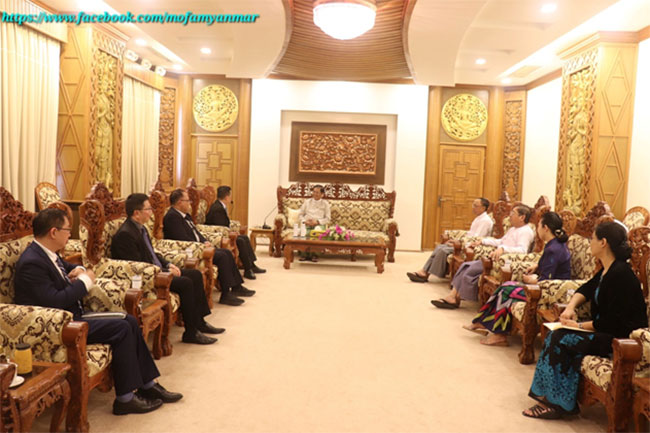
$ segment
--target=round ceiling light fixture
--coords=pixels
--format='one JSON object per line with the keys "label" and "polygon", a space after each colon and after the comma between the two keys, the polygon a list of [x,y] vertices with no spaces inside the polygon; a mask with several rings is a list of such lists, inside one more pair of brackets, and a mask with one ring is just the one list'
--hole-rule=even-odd
{"label": "round ceiling light fixture", "polygon": [[374,0],[316,0],[314,3],[313,14],[314,23],[326,34],[336,39],[345,40],[353,39],[362,35],[374,27],[376,12],[376,5]]}

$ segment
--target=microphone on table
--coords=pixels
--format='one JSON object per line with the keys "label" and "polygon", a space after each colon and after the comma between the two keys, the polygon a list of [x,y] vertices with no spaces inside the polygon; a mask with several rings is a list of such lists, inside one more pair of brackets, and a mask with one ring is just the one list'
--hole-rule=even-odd
{"label": "microphone on table", "polygon": [[271,227],[270,226],[266,224],[266,221],[273,211],[277,208],[277,203],[272,209],[266,216],[264,219],[263,226],[262,224],[262,229],[271,229]]}

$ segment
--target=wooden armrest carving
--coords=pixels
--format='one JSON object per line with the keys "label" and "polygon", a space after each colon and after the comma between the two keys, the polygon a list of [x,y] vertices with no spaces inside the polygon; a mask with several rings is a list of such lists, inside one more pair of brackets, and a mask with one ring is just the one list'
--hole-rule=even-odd
{"label": "wooden armrest carving", "polygon": [[196,269],[198,266],[199,260],[195,258],[187,258],[184,263],[185,266],[184,267],[188,269]]}
{"label": "wooden armrest carving", "polygon": [[173,276],[170,272],[160,272],[156,274],[154,282],[154,286],[156,290],[157,299],[166,300],[169,298],[169,290]]}
{"label": "wooden armrest carving", "polygon": [[127,313],[137,318],[141,316],[139,313],[140,303],[143,297],[143,293],[141,289],[131,288],[127,290],[125,297],[125,309]]}

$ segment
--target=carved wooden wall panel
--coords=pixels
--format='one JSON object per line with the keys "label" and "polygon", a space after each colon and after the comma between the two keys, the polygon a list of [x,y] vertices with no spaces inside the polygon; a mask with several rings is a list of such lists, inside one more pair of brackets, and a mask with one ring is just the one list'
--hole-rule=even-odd
{"label": "carved wooden wall panel", "polygon": [[521,199],[523,168],[526,106],[526,93],[523,91],[506,93],[505,98],[504,133],[503,166],[501,190],[508,192],[511,199],[516,201]]}
{"label": "carved wooden wall panel", "polygon": [[163,188],[168,190],[173,188],[174,180],[174,160],[175,132],[176,96],[177,89],[172,87],[166,87],[161,95],[160,121],[159,134],[159,179]]}
{"label": "carved wooden wall panel", "polygon": [[384,125],[344,124],[316,122],[292,122],[289,180],[307,182],[334,182],[380,184],[384,184],[386,142],[386,135],[387,127]]}
{"label": "carved wooden wall panel", "polygon": [[222,185],[233,185],[235,175],[236,157],[236,151],[238,143],[238,138],[233,136],[198,135],[192,137],[193,158],[195,165],[196,180],[197,184],[202,186],[211,185],[215,187]]}
{"label": "carved wooden wall panel", "polygon": [[579,216],[583,216],[589,206],[589,201],[592,173],[593,136],[596,96],[596,87],[598,68],[598,48],[592,48],[567,61],[563,67],[562,100],[561,112],[560,139],[558,155],[558,167],[556,187],[556,209],[562,209],[567,208]]}
{"label": "carved wooden wall panel", "polygon": [[57,187],[63,198],[82,199],[89,189],[87,146],[88,128],[87,115],[90,80],[90,44],[89,29],[75,26],[68,26],[68,43],[62,46],[60,58],[59,107],[57,137]]}

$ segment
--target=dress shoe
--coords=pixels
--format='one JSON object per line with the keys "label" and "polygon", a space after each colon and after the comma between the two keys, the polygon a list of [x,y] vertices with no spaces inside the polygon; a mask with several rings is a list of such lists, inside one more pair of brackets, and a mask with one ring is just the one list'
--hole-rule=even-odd
{"label": "dress shoe", "polygon": [[221,304],[234,306],[238,306],[244,303],[244,300],[241,299],[234,296],[235,295],[228,294],[224,295],[222,292],[219,302]]}
{"label": "dress shoe", "polygon": [[258,267],[257,265],[253,265],[252,270],[253,272],[257,274],[266,273],[266,270]]}
{"label": "dress shoe", "polygon": [[199,330],[192,332],[184,332],[182,338],[182,342],[187,343],[197,344],[204,345],[212,344],[218,341],[216,338],[209,337],[203,334]]}
{"label": "dress shoe", "polygon": [[225,330],[224,328],[217,328],[206,322],[202,322],[204,323],[198,327],[199,331],[203,333],[214,334],[220,334],[226,331]]}
{"label": "dress shoe", "polygon": [[421,276],[416,273],[412,272],[407,272],[407,276],[411,281],[421,283],[427,282],[427,278],[425,278]]}
{"label": "dress shoe", "polygon": [[154,386],[148,389],[138,389],[137,394],[146,399],[150,400],[154,400],[158,399],[165,403],[172,403],[180,400],[183,396],[181,393],[171,392],[167,390],[161,385],[159,383],[155,383]]}
{"label": "dress shoe", "polygon": [[241,285],[236,288],[233,288],[231,292],[233,296],[249,297],[253,296],[256,292],[256,291],[248,289]]}
{"label": "dress shoe", "polygon": [[244,272],[244,277],[248,279],[255,280],[256,278],[255,273],[252,271],[254,270],[249,269]]}
{"label": "dress shoe", "polygon": [[116,399],[113,404],[113,414],[118,415],[123,415],[135,413],[146,413],[157,409],[163,404],[163,400],[158,399],[151,400],[140,397],[136,392],[131,400],[125,403],[121,402]]}

